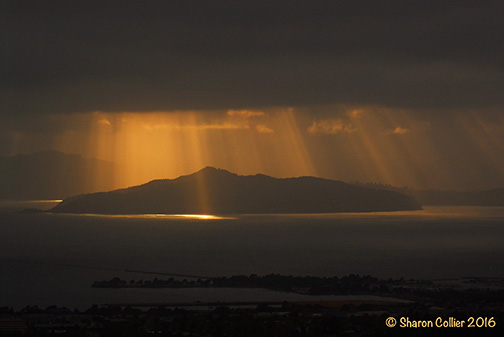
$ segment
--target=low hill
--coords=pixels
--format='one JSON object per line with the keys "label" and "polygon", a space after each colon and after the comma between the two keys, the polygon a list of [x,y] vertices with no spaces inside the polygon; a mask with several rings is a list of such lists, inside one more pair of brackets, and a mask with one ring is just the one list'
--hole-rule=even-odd
{"label": "low hill", "polygon": [[121,214],[202,214],[206,213],[217,214],[289,213],[311,213],[358,212],[412,210],[421,209],[420,205],[414,198],[394,191],[380,190],[354,186],[343,182],[311,177],[306,177],[279,179],[264,175],[240,176],[225,170],[207,167],[195,173],[170,180],[155,180],[143,185],[107,192],[75,196],[64,201],[51,210],[55,212],[72,213]]}
{"label": "low hill", "polygon": [[37,199],[62,199],[74,195],[112,189],[113,164],[102,160],[84,158],[79,155],[67,154],[55,151],[43,151],[27,155],[22,154],[13,156],[0,157],[0,199],[32,200]]}
{"label": "low hill", "polygon": [[504,206],[504,188],[498,188],[482,190],[466,191],[440,190],[417,190],[405,187],[400,188],[389,185],[387,185],[376,183],[369,183],[365,184],[359,183],[353,183],[357,186],[385,190],[390,190],[414,197],[417,200],[423,205],[448,206]]}
{"label": "low hill", "polygon": [[504,188],[495,189],[474,191],[446,191],[424,190],[414,191],[410,194],[415,196],[418,200],[422,200],[423,204],[436,205],[450,205],[473,206],[504,206]]}

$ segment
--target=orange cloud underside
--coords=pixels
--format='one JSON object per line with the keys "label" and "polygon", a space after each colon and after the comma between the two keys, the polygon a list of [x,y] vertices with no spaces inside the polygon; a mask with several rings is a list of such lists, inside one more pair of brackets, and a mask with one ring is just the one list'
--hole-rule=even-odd
{"label": "orange cloud underside", "polygon": [[263,171],[276,176],[309,175],[316,175],[310,156],[305,147],[302,137],[303,130],[298,126],[291,110],[280,111],[271,119],[264,112],[243,110],[224,113],[213,117],[203,112],[137,113],[106,113],[96,112],[92,118],[87,153],[92,156],[117,163],[117,171],[115,177],[117,186],[128,186],[141,183],[158,178],[171,178],[190,173],[209,165],[226,169],[243,174],[255,174]]}
{"label": "orange cloud underside", "polygon": [[[171,178],[191,173],[209,165],[226,169],[241,174],[263,173],[278,177],[312,175],[341,180],[379,182],[400,186],[449,188],[478,178],[476,173],[482,170],[479,163],[488,163],[487,174],[498,174],[497,169],[504,166],[504,119],[497,121],[485,121],[475,114],[452,120],[452,129],[434,129],[430,123],[420,120],[407,111],[368,107],[341,109],[337,113],[321,115],[303,113],[293,108],[280,108],[260,110],[235,110],[211,112],[195,111],[138,113],[131,112],[117,113],[96,112],[87,114],[56,117],[68,120],[67,125],[81,125],[67,128],[54,138],[53,148],[68,153],[78,153],[114,162],[116,169],[114,180],[116,188],[144,183],[152,179]],[[16,143],[20,148],[31,139],[16,133]],[[469,153],[478,160],[473,162]]]}

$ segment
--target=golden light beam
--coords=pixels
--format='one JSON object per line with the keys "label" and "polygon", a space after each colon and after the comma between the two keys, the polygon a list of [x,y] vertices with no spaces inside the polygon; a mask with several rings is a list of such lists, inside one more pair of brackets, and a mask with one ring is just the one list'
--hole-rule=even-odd
{"label": "golden light beam", "polygon": [[357,142],[357,146],[361,148],[366,153],[366,157],[370,159],[369,162],[380,177],[380,181],[385,182],[395,183],[396,181],[395,177],[391,171],[388,164],[388,158],[390,158],[387,147],[382,141],[384,140],[378,141],[372,131],[368,129],[368,124],[363,123],[363,118],[352,120],[357,130],[356,132],[358,136],[356,140]]}
{"label": "golden light beam", "polygon": [[[453,174],[459,164],[474,158],[484,164],[473,166],[474,173],[480,166],[496,176],[504,163],[504,118],[488,120],[477,114],[458,114],[445,133],[436,123],[431,128],[410,111],[377,107],[359,107],[358,112],[338,109],[342,127],[332,130],[334,134],[321,134],[307,131],[314,121],[310,115],[291,108],[273,108],[258,112],[243,110],[238,113],[190,111],[136,113],[132,112],[113,113],[99,112],[85,114],[58,116],[68,125],[77,124],[90,126],[69,128],[55,137],[54,148],[69,153],[80,153],[115,163],[114,188],[142,184],[154,179],[174,178],[192,173],[208,166],[226,169],[238,174],[253,174],[262,173],[278,177],[309,175],[318,176],[323,173],[324,177],[341,180],[355,180],[387,183],[395,185],[430,188],[438,186],[442,188],[463,182],[465,171]],[[211,213],[211,201],[208,197],[208,189],[202,181],[199,202],[202,213]],[[18,135],[17,148],[24,148],[36,138]],[[105,179],[98,171],[89,185],[99,187]],[[471,147],[470,157],[465,158],[459,144],[461,140]],[[264,126],[269,132],[260,132],[258,125]],[[393,133],[398,128],[409,132]],[[449,152],[451,146],[456,150]]]}
{"label": "golden light beam", "polygon": [[317,171],[310,154],[306,146],[302,131],[292,108],[288,108],[278,113],[278,129],[281,130],[280,137],[280,144],[284,155],[283,158],[287,164],[282,165],[283,173],[285,177],[293,174],[289,172],[297,172],[296,175],[313,176],[317,176]]}

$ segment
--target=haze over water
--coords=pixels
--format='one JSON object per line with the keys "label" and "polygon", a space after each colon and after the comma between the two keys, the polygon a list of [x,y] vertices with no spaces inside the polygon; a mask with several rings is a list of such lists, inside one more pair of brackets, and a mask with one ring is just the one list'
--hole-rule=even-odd
{"label": "haze over water", "polygon": [[[124,272],[130,270],[205,276],[221,276],[277,273],[287,275],[344,276],[351,273],[371,275],[382,278],[406,278],[429,279],[471,277],[504,277],[504,249],[502,245],[504,216],[504,207],[425,207],[425,211],[375,213],[312,214],[308,215],[246,215],[222,219],[212,218],[145,216],[100,216],[53,214],[28,214],[0,213],[0,290],[0,305],[14,306],[59,304],[71,307],[105,303],[109,301],[155,301],[160,302],[214,299],[258,299],[258,292],[235,289],[227,292],[221,289],[197,290],[94,289],[90,287],[93,281],[109,279],[117,275],[126,280],[137,279],[170,278],[165,276]],[[271,292],[263,291],[260,296],[279,299]]]}

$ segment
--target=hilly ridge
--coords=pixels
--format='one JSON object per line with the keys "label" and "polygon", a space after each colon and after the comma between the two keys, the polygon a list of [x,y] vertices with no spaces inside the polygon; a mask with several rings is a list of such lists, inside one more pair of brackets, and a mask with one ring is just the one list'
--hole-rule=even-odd
{"label": "hilly ridge", "polygon": [[86,158],[75,154],[66,154],[56,151],[42,151],[26,155],[22,154],[4,157],[0,157],[0,199],[28,200],[39,199],[62,199],[73,195],[111,189],[114,170],[114,164],[102,160]]}
{"label": "hilly ridge", "polygon": [[174,179],[156,180],[137,186],[113,191],[81,195],[69,198],[53,208],[51,212],[72,213],[120,214],[202,214],[206,213],[219,214],[295,213],[362,212],[412,210],[421,209],[420,204],[412,197],[393,191],[380,190],[355,186],[338,181],[312,177],[285,178],[281,179],[259,174],[252,176],[240,176],[225,170],[207,167],[197,172]]}

